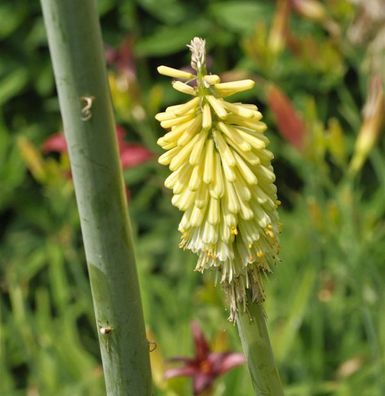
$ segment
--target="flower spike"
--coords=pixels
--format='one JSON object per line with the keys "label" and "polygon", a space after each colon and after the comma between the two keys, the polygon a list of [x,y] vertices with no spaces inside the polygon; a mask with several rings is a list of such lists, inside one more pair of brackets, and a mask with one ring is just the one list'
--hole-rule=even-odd
{"label": "flower spike", "polygon": [[[234,320],[238,309],[246,310],[246,294],[249,289],[254,301],[261,302],[264,298],[262,275],[270,271],[277,260],[279,227],[277,209],[279,204],[274,183],[275,177],[271,162],[273,155],[267,148],[269,141],[265,134],[266,126],[261,120],[262,116],[255,105],[227,102],[224,97],[253,88],[254,81],[248,80],[221,82],[219,76],[207,74],[205,62],[205,40],[195,37],[188,46],[192,54],[192,66],[197,75],[164,66],[157,68],[161,74],[189,81],[173,81],[173,88],[194,98],[181,105],[167,107],[165,112],[157,114],[156,118],[167,132],[157,143],[166,151],[159,159],[160,164],[168,165],[172,172],[165,182],[165,186],[173,191],[172,204],[184,212],[178,228],[182,235],[180,247],[198,254],[197,271],[212,269],[216,272],[216,278],[222,285],[228,298],[230,309],[230,320]],[[193,80],[197,80],[194,87],[188,84]]]}

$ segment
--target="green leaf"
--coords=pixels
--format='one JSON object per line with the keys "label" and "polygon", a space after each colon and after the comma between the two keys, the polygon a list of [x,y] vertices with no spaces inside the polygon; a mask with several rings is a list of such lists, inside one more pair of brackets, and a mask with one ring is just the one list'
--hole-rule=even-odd
{"label": "green leaf", "polygon": [[153,16],[157,18],[161,21],[167,24],[174,24],[180,22],[184,19],[187,10],[176,0],[141,0],[136,2]]}
{"label": "green leaf", "polygon": [[207,20],[202,18],[192,22],[186,23],[179,27],[162,27],[150,36],[144,38],[136,43],[134,50],[137,56],[161,56],[174,53],[185,48],[187,43],[189,43],[194,36],[203,36],[208,32],[209,24]]}
{"label": "green leaf", "polygon": [[7,102],[11,98],[17,95],[23,89],[26,84],[28,80],[28,74],[26,69],[21,68],[16,70],[8,75],[0,81],[0,106]]}
{"label": "green leaf", "polygon": [[316,278],[316,274],[315,269],[310,265],[305,271],[300,281],[296,286],[292,296],[290,298],[291,302],[287,317],[282,327],[278,329],[273,338],[273,344],[275,347],[276,358],[278,362],[283,362],[287,356],[296,338],[299,328],[302,324],[314,285]]}
{"label": "green leaf", "polygon": [[265,21],[270,18],[272,11],[272,5],[259,3],[248,1],[233,1],[224,3],[222,2],[214,4],[210,7],[210,11],[216,20],[226,28],[236,32],[245,33],[252,32],[259,21]]}
{"label": "green leaf", "polygon": [[98,12],[99,10],[100,15],[103,15],[110,11],[115,7],[116,7],[116,0],[100,0],[97,2],[98,8]]}
{"label": "green leaf", "polygon": [[0,25],[0,40],[10,35],[20,26],[24,19],[25,13],[20,8],[16,9],[14,4],[1,4],[0,7],[1,22]]}

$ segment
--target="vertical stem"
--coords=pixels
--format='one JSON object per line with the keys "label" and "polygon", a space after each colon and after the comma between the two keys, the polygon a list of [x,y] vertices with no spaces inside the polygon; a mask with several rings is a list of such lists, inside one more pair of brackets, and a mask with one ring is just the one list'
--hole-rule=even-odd
{"label": "vertical stem", "polygon": [[70,157],[90,280],[106,384],[107,394],[115,396],[139,395],[146,396],[151,394],[151,376],[141,301],[126,201],[117,145],[112,107],[108,89],[100,28],[97,15],[95,0],[41,0],[65,132]]}
{"label": "vertical stem", "polygon": [[262,305],[251,301],[250,296],[248,299],[248,312],[239,312],[237,316],[237,325],[243,349],[246,356],[251,377],[256,396],[283,396],[283,390],[278,371],[275,364],[272,350],[266,325],[265,315]]}

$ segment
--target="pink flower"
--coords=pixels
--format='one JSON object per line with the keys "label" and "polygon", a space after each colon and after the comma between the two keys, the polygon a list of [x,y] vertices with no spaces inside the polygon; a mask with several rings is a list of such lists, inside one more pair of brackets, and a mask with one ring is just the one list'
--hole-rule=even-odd
{"label": "pink flower", "polygon": [[181,376],[187,376],[192,377],[193,383],[194,395],[198,395],[204,391],[211,388],[215,379],[231,369],[244,363],[245,359],[243,353],[223,352],[212,352],[208,344],[198,323],[194,320],[191,324],[195,348],[195,356],[191,358],[187,357],[173,357],[169,361],[181,362],[185,364],[181,367],[168,369],[165,374],[165,379]]}
{"label": "pink flower", "polygon": [[57,132],[49,137],[48,139],[43,142],[42,148],[45,153],[54,152],[59,152],[59,153],[68,151],[67,150],[67,146],[65,138],[62,132]]}
{"label": "pink flower", "polygon": [[[117,126],[116,129],[118,143],[119,145],[120,157],[123,169],[131,168],[141,164],[153,158],[153,153],[143,146],[139,144],[135,143],[127,143],[124,139],[126,132],[121,126]],[[63,132],[59,132],[50,136],[43,144],[42,148],[45,153],[54,152],[59,152],[59,153],[67,151],[67,146],[65,138]]]}

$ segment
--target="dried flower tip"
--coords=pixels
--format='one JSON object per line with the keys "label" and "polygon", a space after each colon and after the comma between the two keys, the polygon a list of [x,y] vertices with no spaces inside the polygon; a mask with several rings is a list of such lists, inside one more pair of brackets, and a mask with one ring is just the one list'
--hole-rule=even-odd
{"label": "dried flower tip", "polygon": [[191,52],[191,65],[193,69],[197,71],[201,69],[205,64],[206,58],[206,51],[205,47],[206,43],[204,39],[198,37],[194,37],[191,41],[189,45],[187,45]]}
{"label": "dried flower tip", "polygon": [[191,73],[177,69],[165,66],[159,66],[157,69],[159,74],[179,79],[183,79],[188,80],[193,79],[195,76]]}

